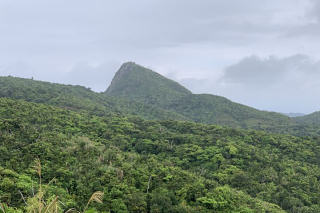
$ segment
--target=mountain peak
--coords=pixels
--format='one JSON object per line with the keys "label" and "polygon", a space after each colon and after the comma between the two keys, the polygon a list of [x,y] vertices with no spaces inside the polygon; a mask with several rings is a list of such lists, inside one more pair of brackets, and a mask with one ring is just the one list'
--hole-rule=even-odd
{"label": "mountain peak", "polygon": [[135,67],[136,66],[141,66],[139,65],[138,65],[134,62],[127,62],[123,63],[119,69],[119,71],[124,71],[129,70]]}
{"label": "mountain peak", "polygon": [[[127,73],[131,71],[134,72],[145,72],[146,70],[146,68],[142,66],[137,64],[134,62],[126,62],[122,64],[119,69],[116,73],[111,84],[115,82],[116,80],[116,82],[122,78],[124,76],[122,75],[129,74]],[[111,85],[110,85],[108,89],[111,88],[112,88]],[[152,72],[154,71],[149,70]]]}
{"label": "mountain peak", "polygon": [[133,62],[125,62],[119,69],[115,75],[109,87],[105,93],[109,95],[119,96],[133,100],[137,100],[146,103],[159,104],[166,103],[172,100],[192,93],[181,85],[176,82],[165,77],[147,68],[137,64]]}

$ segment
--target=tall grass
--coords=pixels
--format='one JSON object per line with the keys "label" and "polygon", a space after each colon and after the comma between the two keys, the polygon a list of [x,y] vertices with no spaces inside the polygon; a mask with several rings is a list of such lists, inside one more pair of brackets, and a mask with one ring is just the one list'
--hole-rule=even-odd
{"label": "tall grass", "polygon": [[[30,213],[56,213],[63,212],[63,211],[59,204],[60,203],[59,198],[58,196],[55,196],[48,199],[45,199],[46,191],[47,193],[46,189],[47,188],[42,185],[42,168],[41,163],[39,159],[36,159],[34,168],[39,178],[39,188],[37,193],[31,197],[29,197],[25,203],[26,204],[25,208],[25,212]],[[78,210],[75,208],[70,209],[65,212],[72,213],[70,212],[82,213],[86,212],[91,203],[95,202],[100,203],[104,202],[103,201],[103,197],[104,193],[100,191],[97,191],[92,194],[86,205],[82,211]],[[5,213],[18,212],[10,208],[5,204],[0,203],[0,213]],[[53,178],[47,185],[50,185],[54,180]],[[24,199],[23,195],[21,194],[22,198]]]}

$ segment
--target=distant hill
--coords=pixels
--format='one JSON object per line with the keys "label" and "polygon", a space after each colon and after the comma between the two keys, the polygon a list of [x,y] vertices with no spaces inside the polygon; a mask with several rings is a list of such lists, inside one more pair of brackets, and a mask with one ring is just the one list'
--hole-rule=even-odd
{"label": "distant hill", "polygon": [[247,129],[251,129],[251,128],[264,130],[264,129],[272,127],[274,125],[278,126],[283,126],[292,124],[292,120],[288,117],[274,112],[261,111],[244,105],[233,102],[224,97],[206,94],[193,94],[181,98],[167,105],[166,109],[169,109],[188,117],[194,121],[198,122],[207,123],[212,123],[226,126],[246,128]]}
{"label": "distant hill", "polygon": [[238,128],[262,130],[270,132],[297,135],[301,136],[314,135],[320,135],[319,129],[320,124],[316,122],[308,122],[293,119],[278,113],[262,111],[243,105],[233,102],[223,97],[205,94],[193,94],[188,90],[179,84],[137,64],[131,62],[125,64],[119,69],[107,91],[103,93],[96,93],[87,88],[80,86],[66,85],[13,77],[0,77],[0,97],[5,97],[13,99],[19,99],[31,102],[47,104],[76,111],[85,111],[91,114],[101,116],[109,116],[115,114],[123,116],[138,116],[145,119],[152,120],[177,120],[192,121],[210,124],[216,124]]}
{"label": "distant hill", "polygon": [[320,111],[312,113],[311,114],[299,117],[294,118],[296,122],[297,121],[299,123],[307,125],[320,125]]}
{"label": "distant hill", "polygon": [[307,114],[299,113],[280,113],[289,117],[294,117],[292,118],[296,117],[299,117],[304,116]]}
{"label": "distant hill", "polygon": [[121,98],[109,96],[99,93],[94,92],[89,89],[82,86],[65,85],[15,77],[0,77],[0,97],[4,97],[23,100],[38,103],[43,103],[68,109],[79,111],[84,110],[96,115],[108,116],[115,113],[125,115],[129,114],[133,115],[137,115],[147,119],[165,119],[188,120],[188,119],[174,112],[168,111],[155,106],[143,104],[135,101],[130,101]]}
{"label": "distant hill", "polygon": [[176,82],[166,78],[155,72],[151,70],[136,64],[132,62],[128,62],[123,64],[117,72],[114,77],[110,85],[105,93],[109,95],[127,98],[145,103],[145,104],[158,105],[166,105],[167,103],[190,94],[191,92]]}
{"label": "distant hill", "polygon": [[[233,102],[223,97],[205,94],[193,94],[178,84],[136,64],[128,63],[119,70],[126,70],[113,81],[112,88],[105,93],[96,93],[84,87],[51,83],[11,77],[0,77],[0,208],[6,212],[28,212],[44,205],[51,205],[52,200],[58,204],[63,212],[73,209],[84,209],[88,199],[95,191],[104,196],[101,204],[92,204],[86,212],[276,212],[320,212],[320,165],[319,122],[320,112],[292,119],[278,113],[262,111]],[[219,125],[245,128],[249,130],[225,127]],[[132,70],[135,77],[129,77]],[[201,123],[213,123],[221,125],[203,124]],[[275,134],[267,132],[284,133],[286,134]],[[297,137],[292,135],[307,136],[309,137]],[[257,131],[251,129],[265,130]]]}
{"label": "distant hill", "polygon": [[188,90],[178,83],[166,78],[151,70],[131,62],[129,62],[122,65],[104,94],[142,102],[145,104],[157,106],[167,110],[172,111],[192,120],[198,122],[224,125],[234,127],[261,129],[263,130],[271,128],[278,132],[280,126],[286,126],[291,125],[295,122],[287,116],[273,112],[262,111],[243,105],[231,101],[223,97],[205,94],[193,94]]}

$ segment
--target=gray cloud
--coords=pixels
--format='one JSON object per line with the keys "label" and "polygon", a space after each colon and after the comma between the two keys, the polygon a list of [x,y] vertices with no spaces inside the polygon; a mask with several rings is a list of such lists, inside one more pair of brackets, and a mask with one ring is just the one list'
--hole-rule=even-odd
{"label": "gray cloud", "polygon": [[[242,101],[261,108],[269,109],[269,101],[256,101],[256,96],[249,96],[244,100],[237,98],[237,91],[231,91],[231,84],[240,86],[249,85],[253,91],[258,91],[262,88],[273,88],[290,79],[291,85],[294,80],[293,76],[303,75],[298,72],[293,73],[289,72],[288,64],[299,70],[309,70],[316,69],[316,62],[301,62],[300,57],[297,64],[307,64],[298,69],[289,56],[297,54],[308,55],[320,60],[319,17],[320,3],[316,0],[270,0],[266,1],[246,0],[204,0],[200,1],[184,0],[121,0],[117,1],[107,0],[54,0],[33,0],[23,1],[1,0],[0,5],[0,74],[27,77],[33,76],[37,79],[74,84],[82,84],[97,91],[103,91],[121,62],[133,61],[149,67],[163,74],[172,76],[193,88],[197,92],[218,92],[238,101]],[[274,110],[295,111],[296,107],[287,105],[287,110],[276,103],[270,109]],[[306,88],[311,81],[304,75],[298,86]],[[313,103],[300,107],[304,111],[319,109]],[[291,95],[292,100],[299,104],[299,98]],[[260,76],[253,77],[256,70],[260,70]],[[250,54],[255,56],[240,60]],[[265,58],[270,55],[276,55],[272,58]],[[219,87],[211,86],[218,82]],[[268,84],[272,81],[278,84]]]}
{"label": "gray cloud", "polygon": [[318,77],[320,73],[320,66],[319,62],[315,62],[311,60],[308,56],[302,55],[295,55],[281,59],[274,56],[271,56],[265,59],[262,59],[256,56],[253,56],[245,58],[238,63],[233,65],[226,68],[225,73],[223,80],[227,83],[244,84],[249,86],[258,87],[262,87],[266,88],[271,87],[276,84],[280,84],[282,85],[288,82],[288,81],[298,83],[297,87],[298,86],[303,86],[304,82],[309,83],[312,81],[320,81],[315,77]]}
{"label": "gray cloud", "polygon": [[312,41],[316,41],[318,39],[320,32],[320,2],[317,0],[309,0],[307,5],[306,8],[305,12],[303,16],[300,16],[300,20],[295,27],[289,28],[286,33],[286,36],[291,37],[305,37],[308,39],[315,39]]}
{"label": "gray cloud", "polygon": [[311,6],[309,10],[309,14],[306,15],[308,15],[315,18],[315,20],[314,21],[319,23],[320,21],[320,2],[316,0],[311,0]]}
{"label": "gray cloud", "polygon": [[[224,75],[220,78],[215,80],[209,79],[182,79],[180,82],[192,89],[198,87],[198,92],[208,92],[229,97],[233,100],[259,108],[267,110],[286,112],[290,109],[292,111],[309,113],[315,110],[320,110],[319,102],[315,95],[320,93],[320,61],[316,61],[305,55],[294,55],[289,57],[280,58],[273,56],[262,58],[255,56],[246,57],[237,63],[227,67],[224,71]],[[199,84],[202,88],[199,91]]]}
{"label": "gray cloud", "polygon": [[111,80],[119,67],[120,64],[117,62],[111,62],[95,65],[91,65],[87,63],[83,62],[84,63],[79,63],[74,66],[71,71],[66,74],[63,79],[64,84],[65,83],[83,85],[85,85],[96,91],[105,91],[111,82]]}

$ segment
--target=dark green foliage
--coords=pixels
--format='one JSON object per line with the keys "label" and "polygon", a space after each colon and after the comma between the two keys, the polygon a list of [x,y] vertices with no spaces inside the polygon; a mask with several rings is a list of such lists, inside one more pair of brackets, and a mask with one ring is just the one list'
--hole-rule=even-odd
{"label": "dark green foliage", "polygon": [[93,191],[105,191],[104,204],[93,206],[100,212],[183,212],[282,212],[281,208],[289,212],[317,212],[320,207],[320,180],[320,151],[319,138],[303,138],[270,134],[262,132],[238,130],[216,126],[174,121],[148,121],[133,117],[129,118],[110,115],[110,116],[99,117],[82,112],[78,113],[44,105],[11,100],[1,98],[0,103],[0,202],[5,203],[12,207],[23,208],[23,203],[19,190],[26,196],[30,196],[37,183],[36,175],[31,168],[35,158],[39,157],[43,166],[43,182],[48,183],[53,177],[57,180],[50,188],[49,195],[58,195],[66,209],[76,206],[82,208]]}
{"label": "dark green foliage", "polygon": [[107,116],[111,114],[129,114],[142,116],[143,118],[150,119],[168,119],[187,120],[184,117],[176,113],[161,109],[155,106],[151,106],[136,102],[104,95],[99,93],[96,93],[87,88],[80,86],[65,85],[20,78],[10,77],[0,77],[0,97],[6,97],[16,99],[21,99],[27,101],[38,103],[43,103],[78,111],[84,110],[96,115],[103,116]]}
{"label": "dark green foliage", "polygon": [[[33,169],[34,159],[39,158],[43,166],[43,183],[49,183],[52,179],[57,180],[52,184],[44,184],[47,190],[46,200],[58,195],[64,209],[76,208],[83,209],[88,198],[94,191],[103,191],[105,195],[103,205],[93,205],[89,212],[237,212],[320,212],[320,146],[318,114],[295,118],[290,118],[276,113],[261,111],[232,102],[225,98],[211,95],[194,95],[180,85],[138,65],[127,63],[121,67],[107,93],[115,96],[93,92],[89,89],[79,86],[64,85],[10,77],[0,77],[0,97],[12,98],[0,98],[0,205],[8,212],[26,211],[21,194],[26,197],[32,197],[39,185],[37,176]],[[248,131],[212,125],[206,125],[200,123],[214,123],[227,126],[264,131]],[[304,136],[303,138],[287,135],[270,134],[266,132],[281,133]],[[173,120],[192,120],[198,123]],[[145,120],[139,117],[159,120],[151,121]],[[27,102],[12,99],[23,99]]]}
{"label": "dark green foliage", "polygon": [[155,72],[136,64],[132,62],[127,63],[123,64],[114,77],[109,87],[105,93],[109,95],[123,97],[142,102],[143,103],[153,105],[164,105],[171,101],[175,100],[186,95],[191,94],[191,92],[176,82],[166,78]]}
{"label": "dark green foliage", "polygon": [[258,110],[241,104],[235,103],[223,97],[206,94],[193,94],[184,97],[173,102],[164,107],[165,109],[177,112],[190,119],[193,121],[209,124],[215,124],[237,128],[261,130],[274,133],[297,135],[296,136],[320,135],[320,122],[297,122],[298,118],[291,118],[278,113]]}
{"label": "dark green foliage", "polygon": [[128,99],[134,101],[138,101],[146,105],[160,107],[168,111],[174,112],[182,116],[187,120],[210,124],[216,124],[239,128],[262,130],[277,133],[283,133],[303,136],[306,135],[320,135],[319,131],[320,121],[314,126],[315,122],[304,123],[298,122],[294,119],[279,113],[262,111],[243,105],[231,101],[223,97],[206,94],[193,94],[177,83],[158,74],[148,69],[130,62],[123,65],[116,74],[110,86],[105,93],[105,94]]}
{"label": "dark green foliage", "polygon": [[[5,97],[24,100],[37,103],[43,103],[76,111],[85,111],[91,114],[99,116],[108,116],[116,114],[123,116],[132,115],[141,117],[145,119],[168,120],[166,119],[193,121],[204,123],[221,125],[240,128],[262,130],[270,132],[296,135],[300,136],[315,135],[320,135],[320,129],[316,122],[297,122],[294,117],[293,119],[277,113],[261,111],[240,104],[234,103],[225,98],[211,95],[197,95],[191,94],[176,83],[140,66],[131,63],[123,65],[126,67],[125,72],[119,80],[119,73],[117,79],[112,85],[117,85],[122,78],[132,72],[136,74],[143,70],[142,72],[149,73],[142,78],[143,82],[136,80],[125,89],[126,93],[122,93],[121,97],[110,96],[103,93],[96,93],[85,87],[50,83],[26,79],[10,77],[0,77],[0,97]],[[153,98],[152,94],[156,94],[157,104],[152,104],[148,102]],[[140,83],[133,88],[132,87],[137,81]],[[129,93],[129,87],[133,92],[138,94]],[[140,95],[145,91],[147,95]],[[111,87],[115,89],[119,87],[115,86]],[[145,84],[141,89],[139,85],[142,85]],[[138,103],[136,100],[143,101]],[[154,83],[158,81],[161,83]]]}
{"label": "dark green foliage", "polygon": [[299,123],[306,125],[313,125],[320,126],[320,111],[319,111],[308,115],[296,117],[293,119],[295,120]]}
{"label": "dark green foliage", "polygon": [[206,94],[201,94],[197,95],[193,94],[184,97],[168,104],[165,108],[178,112],[187,117],[190,117],[193,121],[205,123],[211,123],[234,127],[238,127],[250,129],[253,128],[258,129],[262,129],[265,127],[270,127],[273,125],[281,126],[285,126],[290,125],[292,121],[289,117],[276,113],[257,110],[241,104],[234,103],[227,99],[223,97]]}

